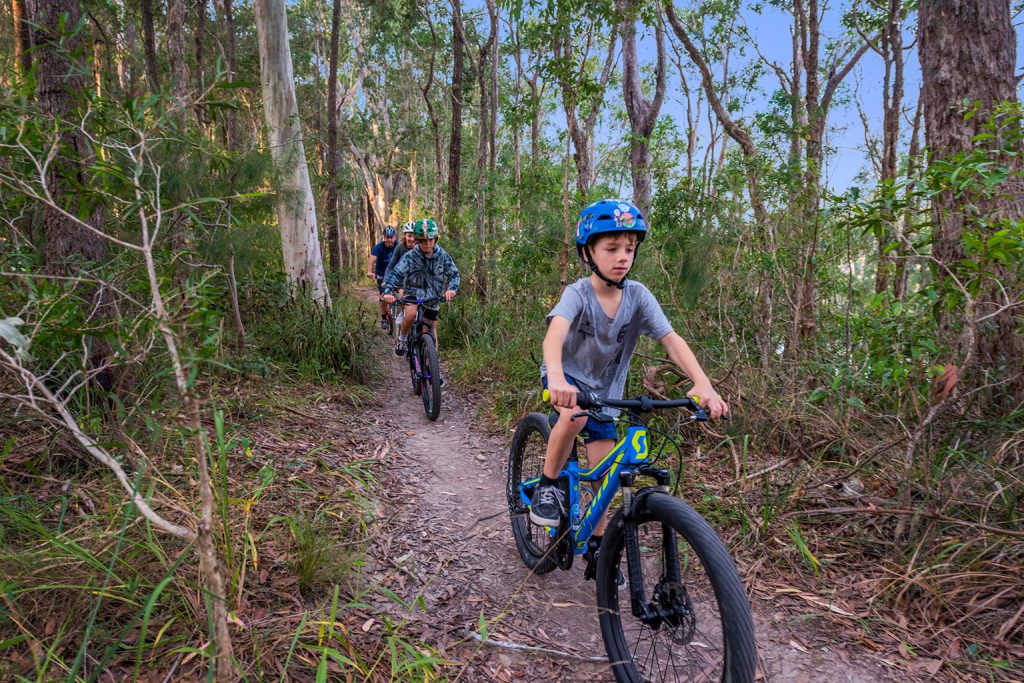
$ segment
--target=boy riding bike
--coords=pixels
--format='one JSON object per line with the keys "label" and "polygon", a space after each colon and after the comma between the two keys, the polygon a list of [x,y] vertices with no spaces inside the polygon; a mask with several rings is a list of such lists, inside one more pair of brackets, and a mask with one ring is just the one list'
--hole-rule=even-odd
{"label": "boy riding bike", "polygon": [[[581,211],[577,226],[576,243],[578,254],[593,273],[568,286],[546,319],[549,327],[543,342],[542,381],[559,416],[547,443],[543,474],[532,498],[530,518],[535,524],[557,528],[566,512],[564,493],[557,480],[577,435],[586,427],[585,443],[590,467],[596,466],[612,449],[618,439],[614,422],[588,422],[587,418],[571,418],[582,410],[577,405],[577,389],[585,390],[602,397],[620,399],[624,389],[631,357],[641,333],[659,341],[673,362],[695,383],[688,396],[695,397],[714,419],[728,413],[728,406],[715,390],[688,345],[673,329],[656,299],[644,285],[627,279],[638,248],[646,236],[647,222],[635,206],[615,200],[599,200]],[[599,548],[606,522],[603,518],[591,537],[591,548]]]}
{"label": "boy riding bike", "polygon": [[[417,248],[408,251],[397,265],[386,276],[382,285],[383,301],[389,304],[395,301],[393,294],[397,283],[402,283],[406,296],[421,299],[442,299],[449,301],[455,297],[460,283],[460,273],[451,256],[436,243],[440,230],[433,219],[422,219],[415,222],[414,233]],[[408,349],[408,335],[416,315],[416,304],[406,304],[395,352],[397,356],[404,356]],[[440,304],[425,305],[424,317],[436,328]]]}
{"label": "boy riding bike", "polygon": [[[367,276],[375,279],[379,292],[383,292],[382,285],[386,272],[395,250],[396,232],[394,227],[386,226],[383,231],[383,240],[373,247],[367,263]],[[380,326],[386,331],[389,329],[388,308],[384,302],[379,302]]]}

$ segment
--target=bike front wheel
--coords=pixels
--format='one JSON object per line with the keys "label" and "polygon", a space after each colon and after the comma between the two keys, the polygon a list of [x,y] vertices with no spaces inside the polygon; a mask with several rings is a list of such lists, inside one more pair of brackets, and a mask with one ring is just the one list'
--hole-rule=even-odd
{"label": "bike front wheel", "polygon": [[[604,536],[598,557],[597,600],[602,633],[615,679],[620,682],[679,681],[746,683],[754,681],[756,664],[753,624],[744,587],[726,547],[708,523],[693,508],[663,492],[652,492],[636,499],[633,521],[627,521],[622,510],[617,511]],[[633,588],[642,589],[643,602],[633,605]],[[633,572],[629,567],[630,553],[637,561]],[[634,526],[636,533],[633,539],[629,524]]]}
{"label": "bike front wheel", "polygon": [[419,349],[412,345],[410,345],[406,352],[409,366],[410,378],[413,390],[415,395],[419,396],[421,392],[420,373],[421,363],[418,357]]}
{"label": "bike front wheel", "polygon": [[420,392],[427,418],[432,421],[436,420],[440,414],[441,400],[440,367],[434,339],[429,334],[424,334],[419,337],[419,354],[421,366],[420,383]]}

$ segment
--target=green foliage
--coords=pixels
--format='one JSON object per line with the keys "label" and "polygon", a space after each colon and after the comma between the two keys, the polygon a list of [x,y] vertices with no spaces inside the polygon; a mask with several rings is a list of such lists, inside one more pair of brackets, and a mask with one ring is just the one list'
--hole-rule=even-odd
{"label": "green foliage", "polygon": [[305,297],[293,297],[282,275],[268,276],[253,283],[246,295],[246,316],[250,319],[255,342],[259,352],[264,358],[303,374],[320,379],[342,376],[366,384],[382,373],[379,361],[373,353],[375,346],[371,323],[373,317],[366,304],[339,297],[330,309],[325,310]]}

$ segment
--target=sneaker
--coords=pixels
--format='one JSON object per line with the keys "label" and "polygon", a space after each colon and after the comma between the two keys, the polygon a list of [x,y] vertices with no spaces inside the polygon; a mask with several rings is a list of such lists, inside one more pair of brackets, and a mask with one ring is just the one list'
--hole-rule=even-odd
{"label": "sneaker", "polygon": [[390,330],[390,325],[388,320],[386,316],[382,316],[380,320],[380,324],[382,329],[386,332]]}
{"label": "sneaker", "polygon": [[408,342],[406,336],[399,336],[395,349],[395,354],[400,357],[402,357],[406,355],[408,348]]}
{"label": "sneaker", "polygon": [[534,524],[551,527],[558,527],[564,514],[565,502],[565,495],[561,488],[555,485],[538,485],[532,499],[530,518]]}

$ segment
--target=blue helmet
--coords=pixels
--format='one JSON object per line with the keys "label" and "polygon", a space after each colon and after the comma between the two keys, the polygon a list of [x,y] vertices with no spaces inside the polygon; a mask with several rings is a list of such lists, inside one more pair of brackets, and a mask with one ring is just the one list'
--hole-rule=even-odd
{"label": "blue helmet", "polygon": [[637,207],[624,201],[606,199],[597,201],[583,209],[580,214],[576,231],[576,240],[577,250],[582,257],[583,249],[594,236],[603,233],[628,231],[637,233],[638,242],[642,242],[646,236],[647,225],[644,217]]}
{"label": "blue helmet", "polygon": [[394,227],[388,226],[383,229],[383,235],[385,238],[392,237],[396,237],[396,231]]}

